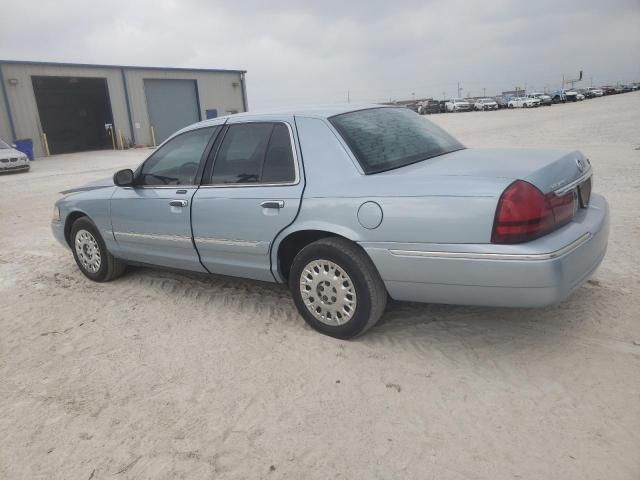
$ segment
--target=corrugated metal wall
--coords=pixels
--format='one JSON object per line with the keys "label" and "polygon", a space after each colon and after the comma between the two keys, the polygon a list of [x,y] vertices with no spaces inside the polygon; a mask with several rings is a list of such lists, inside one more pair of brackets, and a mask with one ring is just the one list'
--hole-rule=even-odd
{"label": "corrugated metal wall", "polygon": [[[33,138],[36,156],[45,155],[42,140],[42,130],[32,84],[31,76],[57,76],[106,78],[110,97],[115,128],[121,130],[124,137],[133,138],[130,129],[122,71],[121,67],[101,67],[46,64],[12,63],[2,63],[2,70],[15,127],[17,138]],[[240,112],[244,111],[241,81],[241,73],[237,72],[178,71],[172,70],[133,68],[124,68],[130,104],[133,127],[136,143],[151,144],[150,126],[144,89],[144,79],[191,79],[196,81],[202,119],[206,118],[205,111],[214,108],[218,110],[219,116],[231,111]],[[6,106],[0,97],[0,135],[8,142],[12,141]],[[9,79],[16,79],[18,84],[10,84]]]}
{"label": "corrugated metal wall", "polygon": [[[129,130],[123,84],[119,69],[96,68],[44,65],[18,64],[3,64],[2,68],[5,80],[5,86],[10,104],[17,136],[19,138],[32,138],[34,142],[34,148],[36,156],[42,156],[44,152],[42,141],[42,129],[34,94],[31,76],[58,76],[106,78],[108,87],[115,127],[129,134]],[[18,83],[14,85],[9,84],[9,79],[16,79]]]}
{"label": "corrugated metal wall", "polygon": [[[4,100],[4,96],[0,89],[0,138],[9,143],[13,141],[9,120],[8,114]],[[9,87],[8,86],[5,79],[5,87]]]}
{"label": "corrugated metal wall", "polygon": [[229,111],[244,112],[239,73],[231,72],[172,71],[136,69],[126,69],[125,73],[137,143],[151,144],[150,126],[144,89],[144,79],[187,79],[196,81],[202,119],[206,118],[205,110],[213,108],[217,109],[219,115],[224,115]]}

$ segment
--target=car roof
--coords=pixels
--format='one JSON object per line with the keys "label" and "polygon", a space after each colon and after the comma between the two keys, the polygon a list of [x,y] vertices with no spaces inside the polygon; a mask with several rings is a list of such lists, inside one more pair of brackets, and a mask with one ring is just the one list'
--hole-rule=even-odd
{"label": "car roof", "polygon": [[184,129],[186,130],[225,123],[229,119],[243,119],[258,120],[262,118],[266,120],[273,120],[279,118],[285,119],[293,116],[321,118],[329,118],[333,116],[356,111],[375,108],[406,108],[400,105],[362,104],[358,105],[350,104],[338,104],[336,105],[328,105],[308,106],[245,112],[218,117],[209,120],[205,120],[189,126]]}

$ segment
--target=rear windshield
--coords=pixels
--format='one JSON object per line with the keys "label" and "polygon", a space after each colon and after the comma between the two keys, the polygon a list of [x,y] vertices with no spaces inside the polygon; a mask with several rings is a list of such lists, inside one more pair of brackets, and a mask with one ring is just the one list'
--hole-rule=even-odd
{"label": "rear windshield", "polygon": [[412,111],[404,108],[374,108],[337,115],[329,119],[332,124],[338,131],[352,151],[366,174],[371,174],[397,168],[465,148],[462,144],[438,126]]}

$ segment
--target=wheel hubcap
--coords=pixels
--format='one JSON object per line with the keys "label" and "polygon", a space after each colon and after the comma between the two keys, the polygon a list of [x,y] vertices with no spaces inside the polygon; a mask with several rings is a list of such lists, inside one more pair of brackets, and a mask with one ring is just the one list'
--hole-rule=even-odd
{"label": "wheel hubcap", "polygon": [[306,265],[300,276],[300,290],[302,298],[309,312],[319,321],[328,325],[343,325],[351,319],[355,312],[357,304],[356,292],[352,281],[345,271],[337,264],[328,260],[314,260]]}
{"label": "wheel hubcap", "polygon": [[83,268],[91,273],[95,273],[100,269],[101,263],[101,254],[100,249],[93,235],[89,232],[83,229],[76,232],[75,243],[75,250],[78,258]]}

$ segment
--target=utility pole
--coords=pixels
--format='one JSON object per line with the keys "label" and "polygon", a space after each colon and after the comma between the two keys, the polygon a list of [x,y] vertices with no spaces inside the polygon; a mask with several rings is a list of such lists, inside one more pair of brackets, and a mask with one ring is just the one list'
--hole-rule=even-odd
{"label": "utility pole", "polygon": [[486,89],[487,88],[483,87],[483,97],[486,97]]}
{"label": "utility pole", "polygon": [[458,80],[457,87],[457,98],[460,98],[461,96],[461,90],[460,83]]}
{"label": "utility pole", "polygon": [[348,90],[347,93],[347,102],[349,105],[350,101],[350,90]]}

